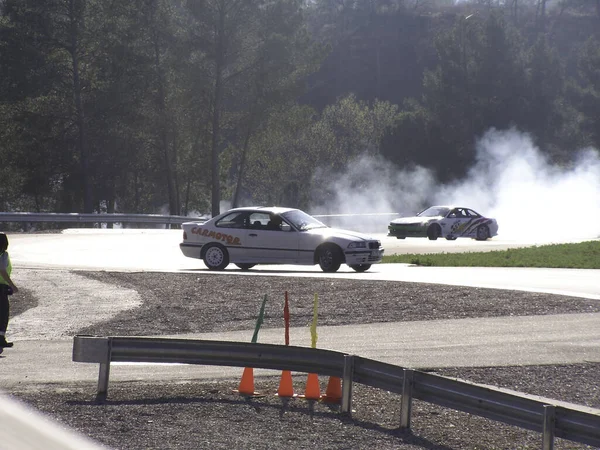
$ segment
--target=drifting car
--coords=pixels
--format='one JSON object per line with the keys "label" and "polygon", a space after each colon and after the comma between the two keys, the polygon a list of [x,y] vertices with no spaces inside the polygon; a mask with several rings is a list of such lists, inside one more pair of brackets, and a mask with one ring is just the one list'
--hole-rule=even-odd
{"label": "drifting car", "polygon": [[186,257],[202,259],[209,270],[224,270],[231,262],[243,270],[248,270],[258,264],[276,264],[319,265],[324,272],[336,272],[343,262],[357,272],[365,272],[373,264],[381,262],[384,251],[379,240],[356,232],[331,228],[301,210],[281,207],[244,207],[230,210],[215,217],[204,223],[192,222],[183,223],[183,240],[180,244],[180,249]]}
{"label": "drifting car", "polygon": [[388,227],[388,235],[400,239],[408,237],[426,237],[431,240],[435,240],[439,237],[443,237],[449,240],[454,240],[461,236],[483,241],[497,235],[498,225],[496,219],[484,217],[470,208],[451,206],[432,206],[411,217],[404,217],[392,220]]}

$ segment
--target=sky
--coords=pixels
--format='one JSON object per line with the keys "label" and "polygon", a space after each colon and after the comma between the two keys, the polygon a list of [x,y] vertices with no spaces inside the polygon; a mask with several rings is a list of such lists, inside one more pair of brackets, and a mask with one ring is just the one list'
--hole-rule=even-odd
{"label": "sky", "polygon": [[562,167],[552,164],[535,145],[531,136],[514,129],[504,130],[491,129],[477,141],[476,160],[465,179],[449,184],[439,184],[430,170],[421,167],[411,170],[397,168],[380,157],[362,156],[342,174],[331,178],[329,189],[335,193],[328,204],[314,205],[310,211],[313,215],[324,214],[349,214],[353,217],[322,218],[324,222],[333,226],[369,232],[386,232],[388,222],[395,217],[412,215],[429,206],[455,204],[471,208],[485,216],[495,218],[499,224],[498,238],[509,240],[531,240],[557,242],[600,237],[600,152],[594,148],[581,149],[570,167]]}

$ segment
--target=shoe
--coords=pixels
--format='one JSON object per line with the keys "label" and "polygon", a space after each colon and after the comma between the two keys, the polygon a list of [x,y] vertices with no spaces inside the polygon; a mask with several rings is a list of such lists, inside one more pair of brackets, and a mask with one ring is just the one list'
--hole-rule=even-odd
{"label": "shoe", "polygon": [[8,342],[5,340],[1,341],[0,342],[0,347],[5,348],[10,348],[14,346],[13,342]]}

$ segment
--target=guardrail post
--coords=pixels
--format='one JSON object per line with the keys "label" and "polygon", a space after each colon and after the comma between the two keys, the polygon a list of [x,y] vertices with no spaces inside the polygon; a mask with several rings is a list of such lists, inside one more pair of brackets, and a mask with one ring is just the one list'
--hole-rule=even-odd
{"label": "guardrail post", "polygon": [[341,413],[344,414],[351,415],[352,391],[354,368],[354,355],[344,355],[344,361],[342,390]]}
{"label": "guardrail post", "polygon": [[412,405],[412,391],[414,383],[414,371],[410,369],[403,369],[403,374],[404,374],[402,391],[401,408],[400,429],[410,429],[410,420]]}
{"label": "guardrail post", "polygon": [[105,400],[107,396],[108,387],[110,371],[110,366],[112,347],[112,339],[110,336],[108,339],[108,350],[106,354],[106,360],[100,363],[98,383],[97,396],[97,400]]}
{"label": "guardrail post", "polygon": [[543,419],[543,436],[542,450],[553,450],[554,446],[555,424],[555,407],[552,405],[543,405],[544,412]]}

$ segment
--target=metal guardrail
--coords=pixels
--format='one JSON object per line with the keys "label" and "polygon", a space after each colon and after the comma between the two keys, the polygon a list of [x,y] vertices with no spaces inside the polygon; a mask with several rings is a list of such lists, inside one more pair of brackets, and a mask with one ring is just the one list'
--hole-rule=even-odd
{"label": "metal guardrail", "polygon": [[[195,221],[204,222],[210,217],[194,217],[170,215],[140,214],[125,214],[121,213],[105,214],[56,213],[6,212],[0,212],[0,222],[13,222],[36,223],[47,222],[66,223],[142,223],[165,224],[178,224]],[[317,214],[312,217],[319,218],[335,218],[358,217],[387,216],[396,216],[400,213],[366,213],[364,214]]]}
{"label": "metal guardrail", "polygon": [[90,214],[68,213],[40,213],[18,212],[9,213],[7,212],[0,212],[0,222],[11,222],[34,223],[44,222],[69,223],[139,223],[162,224],[181,224],[185,222],[191,222],[195,221],[204,222],[208,218],[165,215],[141,214],[122,214],[118,213],[110,214]]}
{"label": "metal guardrail", "polygon": [[102,337],[78,335],[74,337],[73,350],[73,362],[100,363],[100,368],[97,394],[101,399],[107,396],[111,362],[181,363],[298,371],[338,377],[342,379],[341,413],[350,414],[353,382],[390,391],[402,395],[400,428],[410,429],[412,398],[542,433],[542,450],[553,449],[554,436],[593,446],[600,446],[600,414],[569,407],[553,404],[553,400],[548,400],[435,375],[339,352],[294,346],[201,340],[139,337]]}

